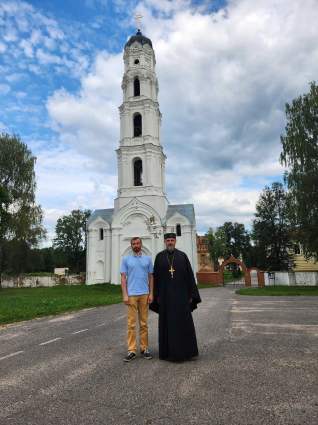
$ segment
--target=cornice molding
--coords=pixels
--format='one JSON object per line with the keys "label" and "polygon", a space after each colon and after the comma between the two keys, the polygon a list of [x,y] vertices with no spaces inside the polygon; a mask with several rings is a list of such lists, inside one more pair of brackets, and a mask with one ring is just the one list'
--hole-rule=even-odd
{"label": "cornice molding", "polygon": [[166,156],[163,154],[163,150],[162,146],[159,146],[151,143],[147,143],[147,144],[132,146],[122,146],[118,149],[116,151],[118,156],[122,156],[133,152],[136,153],[143,153],[150,154],[148,153],[162,154],[162,156],[165,160]]}
{"label": "cornice molding", "polygon": [[119,110],[121,113],[125,111],[126,110],[127,111],[131,108],[135,107],[139,107],[148,106],[148,105],[154,109],[158,110],[158,114],[159,113],[161,117],[161,114],[159,108],[159,103],[149,98],[145,98],[147,99],[143,99],[131,101],[125,101],[119,108]]}

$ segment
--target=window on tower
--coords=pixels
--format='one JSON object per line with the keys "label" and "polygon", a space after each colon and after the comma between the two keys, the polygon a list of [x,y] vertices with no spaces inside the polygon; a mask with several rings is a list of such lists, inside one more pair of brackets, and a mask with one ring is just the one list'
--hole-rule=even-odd
{"label": "window on tower", "polygon": [[181,231],[181,225],[179,224],[177,224],[176,229],[176,236],[182,236]]}
{"label": "window on tower", "polygon": [[134,124],[134,137],[138,137],[142,136],[142,118],[140,114],[139,114],[135,116],[133,120]]}
{"label": "window on tower", "polygon": [[134,186],[142,186],[143,184],[143,179],[142,160],[138,159],[137,158],[134,162]]}
{"label": "window on tower", "polygon": [[140,82],[138,78],[137,77],[134,81],[134,96],[140,96]]}

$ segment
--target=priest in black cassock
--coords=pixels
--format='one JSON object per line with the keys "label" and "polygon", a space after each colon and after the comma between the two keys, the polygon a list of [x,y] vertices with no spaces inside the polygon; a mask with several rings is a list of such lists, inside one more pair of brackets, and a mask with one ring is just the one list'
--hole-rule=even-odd
{"label": "priest in black cassock", "polygon": [[171,360],[185,360],[198,355],[198,350],[194,325],[192,316],[192,312],[201,301],[190,262],[186,254],[175,248],[176,242],[176,233],[169,233],[164,236],[166,248],[165,250],[157,254],[154,266],[154,302],[150,305],[150,309],[159,314],[159,358]]}

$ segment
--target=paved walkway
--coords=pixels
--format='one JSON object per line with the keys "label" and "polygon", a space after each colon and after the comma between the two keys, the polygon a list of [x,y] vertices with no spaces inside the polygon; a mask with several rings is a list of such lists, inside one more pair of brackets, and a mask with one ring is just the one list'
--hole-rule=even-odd
{"label": "paved walkway", "polygon": [[121,361],[125,351],[125,307],[121,305],[100,308],[12,325],[0,329],[0,424],[55,425],[127,424],[318,424],[318,358],[317,353],[318,331],[318,297],[246,297],[235,295],[236,287],[201,289],[202,303],[194,313],[200,356],[189,362],[170,363],[158,360],[157,331],[157,316],[151,311],[149,321],[151,350],[155,357],[151,362],[140,357],[127,365]]}

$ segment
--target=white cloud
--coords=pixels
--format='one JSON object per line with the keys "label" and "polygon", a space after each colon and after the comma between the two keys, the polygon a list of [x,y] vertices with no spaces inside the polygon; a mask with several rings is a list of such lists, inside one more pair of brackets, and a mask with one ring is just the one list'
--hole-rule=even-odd
{"label": "white cloud", "polygon": [[5,95],[9,93],[11,90],[10,86],[6,84],[0,84],[0,93],[1,95]]}
{"label": "white cloud", "polygon": [[29,64],[29,70],[34,73],[38,75],[42,74],[41,73],[40,67],[36,65],[31,64],[30,66]]}
{"label": "white cloud", "polygon": [[50,37],[45,36],[44,35],[43,40],[45,47],[46,47],[50,50],[55,50],[56,48],[56,43],[54,39]]}
{"label": "white cloud", "polygon": [[101,207],[100,203],[104,206],[110,207],[115,194],[113,188],[117,176],[115,175],[108,179],[102,178],[93,170],[88,170],[86,167],[87,158],[84,156],[62,144],[55,144],[54,139],[52,144],[48,144],[46,140],[36,141],[31,139],[26,142],[28,146],[36,156],[37,160],[35,168],[37,180],[37,186],[36,197],[38,202],[45,207],[44,216],[44,225],[50,232],[54,232],[57,219],[63,215],[70,213],[71,209],[76,209],[80,207],[93,209]]}
{"label": "white cloud", "polygon": [[44,247],[47,247],[52,245],[52,241],[56,235],[55,232],[55,227],[57,223],[57,220],[63,216],[64,215],[68,214],[68,211],[66,210],[54,208],[51,209],[47,208],[43,208],[44,216],[43,224],[44,228],[48,230],[47,236],[48,240],[44,243]]}
{"label": "white cloud", "polygon": [[226,221],[239,222],[245,224],[246,227],[250,226],[251,222],[254,217],[255,205],[259,197],[259,191],[257,190],[252,191],[241,189],[233,191],[231,189],[215,191],[206,189],[203,193],[194,194],[191,200],[194,204],[196,209],[196,216],[201,218],[197,226],[199,232],[205,232],[210,227],[215,228],[222,225]]}
{"label": "white cloud", "polygon": [[39,48],[36,52],[36,56],[38,59],[40,64],[45,65],[54,64],[58,64],[62,63],[62,59],[58,56],[57,55],[53,55],[44,51],[43,49]]}
{"label": "white cloud", "polygon": [[[160,86],[159,101],[163,119],[162,136],[164,152],[168,155],[166,171],[168,197],[171,202],[191,202],[195,204],[198,228],[202,231],[213,223],[220,224],[228,219],[249,223],[260,191],[264,184],[282,175],[283,171],[277,160],[281,149],[279,137],[285,126],[285,103],[309,90],[308,83],[316,78],[318,70],[318,54],[317,35],[318,7],[312,0],[258,0],[229,1],[225,9],[213,14],[207,12],[203,5],[193,6],[189,0],[148,0],[138,4],[138,11],[143,14],[142,32],[152,40],[157,60],[156,70]],[[118,107],[122,103],[121,80],[123,73],[122,54],[111,55],[106,52],[97,52],[93,65],[83,51],[95,48],[80,38],[81,31],[92,29],[79,24],[67,32],[63,31],[55,19],[46,17],[26,2],[12,1],[0,5],[0,16],[9,16],[12,22],[7,25],[4,33],[11,48],[0,41],[0,52],[13,55],[20,64],[43,78],[49,66],[51,71],[69,75],[80,80],[80,88],[77,92],[58,89],[48,98],[46,104],[50,119],[49,125],[58,132],[60,143],[56,149],[48,148],[45,142],[38,154],[42,165],[37,164],[37,173],[40,177],[38,194],[48,208],[56,212],[56,204],[65,212],[82,201],[91,208],[111,206],[116,195],[117,181],[117,166],[115,150],[118,146],[119,134],[119,120]],[[5,80],[18,83],[26,74],[12,73]],[[25,113],[21,105],[8,105],[6,111]],[[124,10],[129,3],[123,0],[115,0],[117,10]],[[97,28],[106,18],[96,16],[90,27]],[[9,94],[10,86],[2,83],[0,90],[4,94]],[[29,33],[23,38],[17,30]],[[132,16],[131,23],[135,26],[136,22]]]}
{"label": "white cloud", "polygon": [[7,26],[5,30],[2,35],[4,40],[7,42],[14,42],[18,40],[17,30],[14,28],[10,26]]}
{"label": "white cloud", "polygon": [[47,26],[47,28],[46,28],[49,34],[52,39],[62,40],[66,37],[65,36],[64,32],[60,29],[59,30],[58,25],[55,21],[55,24],[51,26]]}
{"label": "white cloud", "polygon": [[9,66],[4,66],[0,65],[0,71],[1,73],[5,73],[9,71],[10,67],[9,69]]}
{"label": "white cloud", "polygon": [[19,91],[20,92],[13,92],[13,94],[16,98],[21,99],[25,98],[27,95],[27,93]]}
{"label": "white cloud", "polygon": [[0,123],[0,130],[1,132],[5,132],[8,131],[8,127],[6,126],[1,122]]}
{"label": "white cloud", "polygon": [[[163,120],[162,136],[164,150],[168,157],[166,169],[168,196],[172,202],[195,202],[199,229],[213,219],[218,224],[236,215],[244,223],[250,222],[259,193],[265,183],[282,175],[284,171],[278,162],[280,150],[280,137],[285,125],[285,103],[309,90],[308,83],[316,78],[318,70],[318,26],[318,7],[310,0],[300,3],[296,0],[257,1],[247,0],[229,2],[227,7],[214,14],[207,13],[201,7],[191,7],[189,2],[181,0],[157,2],[153,0],[139,4],[138,10],[144,16],[143,33],[152,39],[157,61],[156,70],[160,87],[159,99]],[[81,90],[76,94],[61,89],[48,99],[47,108],[61,139],[92,160],[90,166],[113,176],[117,171],[114,149],[118,147],[119,119],[117,108],[122,102],[120,85],[123,72],[122,54],[111,56],[104,52],[97,55],[92,71],[81,79]],[[114,180],[114,191],[117,184]]]}
{"label": "white cloud", "polygon": [[42,39],[42,34],[40,30],[38,29],[33,29],[30,38],[30,42],[34,45],[35,45],[39,44]]}
{"label": "white cloud", "polygon": [[0,53],[4,53],[6,51],[7,47],[7,45],[0,40]]}
{"label": "white cloud", "polygon": [[81,153],[93,159],[100,169],[110,168],[113,173],[116,169],[116,165],[110,167],[108,161],[115,161],[115,155],[114,151],[117,147],[119,136],[119,121],[117,108],[121,101],[121,91],[120,86],[121,82],[122,62],[121,55],[110,56],[102,52],[96,59],[93,69],[86,77],[82,78],[82,89],[78,95],[74,95],[69,93],[63,89],[55,92],[53,96],[48,99],[47,105],[48,111],[51,117],[58,125],[61,135],[61,140],[67,142]]}
{"label": "white cloud", "polygon": [[34,54],[32,44],[31,42],[26,40],[22,40],[20,43],[20,47],[24,50],[25,55],[30,58],[33,58]]}
{"label": "white cloud", "polygon": [[21,81],[29,78],[27,74],[23,73],[14,73],[12,74],[5,77],[5,78],[8,82],[13,83]]}

